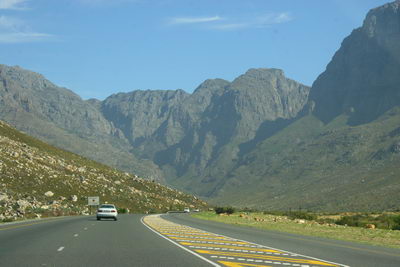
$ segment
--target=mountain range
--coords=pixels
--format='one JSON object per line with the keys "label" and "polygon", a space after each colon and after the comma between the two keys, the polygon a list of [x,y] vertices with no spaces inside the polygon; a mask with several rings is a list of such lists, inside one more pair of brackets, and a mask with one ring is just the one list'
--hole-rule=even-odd
{"label": "mountain range", "polygon": [[85,101],[68,89],[58,87],[40,75],[18,67],[0,66],[0,118],[29,134],[65,149],[129,172],[133,172],[206,198],[217,203],[271,209],[304,208],[315,210],[363,210],[396,209],[400,203],[400,173],[398,169],[400,156],[400,1],[395,1],[370,11],[361,27],[353,31],[344,41],[325,70],[310,88],[286,77],[280,69],[251,69],[231,82],[220,79],[206,80],[191,95],[182,90],[140,90],[112,95],[102,101],[93,99]]}

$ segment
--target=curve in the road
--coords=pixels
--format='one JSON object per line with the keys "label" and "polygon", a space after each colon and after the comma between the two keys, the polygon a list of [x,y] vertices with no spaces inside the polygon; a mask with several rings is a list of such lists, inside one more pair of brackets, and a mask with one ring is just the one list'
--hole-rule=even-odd
{"label": "curve in the road", "polygon": [[244,266],[260,267],[275,266],[312,267],[340,266],[345,267],[346,265],[340,264],[285,251],[265,246],[242,240],[231,238],[223,235],[212,233],[195,228],[175,223],[164,219],[159,215],[150,215],[142,218],[142,223],[154,232],[178,246],[215,266],[239,267]]}

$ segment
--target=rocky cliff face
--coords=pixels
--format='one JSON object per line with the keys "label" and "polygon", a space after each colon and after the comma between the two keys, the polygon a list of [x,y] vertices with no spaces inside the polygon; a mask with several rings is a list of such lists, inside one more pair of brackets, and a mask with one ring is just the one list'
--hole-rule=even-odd
{"label": "rocky cliff face", "polygon": [[[207,182],[216,180],[207,168],[219,165],[224,165],[222,169],[228,169],[234,165],[240,151],[239,145],[254,139],[263,123],[267,121],[274,121],[278,119],[289,119],[295,117],[303,107],[307,100],[309,88],[285,77],[283,71],[275,69],[252,69],[230,83],[221,79],[207,80],[202,84],[190,95],[180,90],[174,91],[135,91],[130,93],[113,95],[105,100],[100,107],[105,118],[122,131],[131,143],[138,155],[152,160],[165,171],[168,181],[173,182],[179,180],[189,184],[191,179]],[[214,187],[210,185],[208,191],[215,191]]]}
{"label": "rocky cliff face", "polygon": [[400,1],[396,1],[371,10],[368,14],[361,28],[354,30],[351,35],[344,40],[341,47],[337,52],[327,67],[326,71],[320,75],[313,85],[309,99],[315,103],[314,113],[325,122],[328,122],[340,114],[345,113],[350,116],[349,124],[356,125],[372,121],[400,102]]}
{"label": "rocky cliff face", "polygon": [[162,175],[156,165],[149,161],[142,161],[137,159],[129,153],[129,143],[121,130],[117,128],[103,116],[98,107],[99,103],[95,100],[85,101],[68,89],[58,87],[39,74],[16,67],[0,65],[0,118],[10,123],[19,129],[59,147],[127,171],[135,172],[147,177],[162,181]]}
{"label": "rocky cliff face", "polygon": [[24,112],[29,113],[39,118],[53,123],[60,128],[73,129],[77,135],[84,135],[105,136],[115,134],[118,130],[114,127],[93,107],[83,101],[80,97],[69,90],[62,88],[56,86],[41,75],[36,73],[24,70],[18,67],[11,67],[0,65],[0,98],[1,108],[11,110],[15,113],[20,112]]}

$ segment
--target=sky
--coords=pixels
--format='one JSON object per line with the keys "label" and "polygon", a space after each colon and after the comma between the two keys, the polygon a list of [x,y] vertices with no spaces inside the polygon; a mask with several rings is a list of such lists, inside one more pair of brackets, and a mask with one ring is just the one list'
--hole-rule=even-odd
{"label": "sky", "polygon": [[15,65],[40,73],[57,85],[69,88],[84,99],[95,98],[102,100],[114,93],[131,91],[139,89],[182,89],[190,93],[206,79],[219,78],[231,81],[251,68],[281,68],[288,77],[309,86],[322,73],[345,37],[354,29],[361,26],[368,11],[372,8],[385,4],[389,0],[0,0],[0,64]]}

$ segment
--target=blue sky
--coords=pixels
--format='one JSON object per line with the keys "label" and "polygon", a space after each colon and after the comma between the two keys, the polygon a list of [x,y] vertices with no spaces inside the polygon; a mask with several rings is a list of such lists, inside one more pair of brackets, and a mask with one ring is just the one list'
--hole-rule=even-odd
{"label": "blue sky", "polygon": [[220,78],[232,80],[250,68],[282,68],[288,77],[310,85],[325,68],[342,41],[355,28],[360,27],[368,10],[388,2],[387,0],[0,0],[0,64],[17,65],[40,73],[57,85],[69,88],[85,99],[92,98],[102,99],[114,93],[139,89],[183,89],[190,93],[207,78]]}

